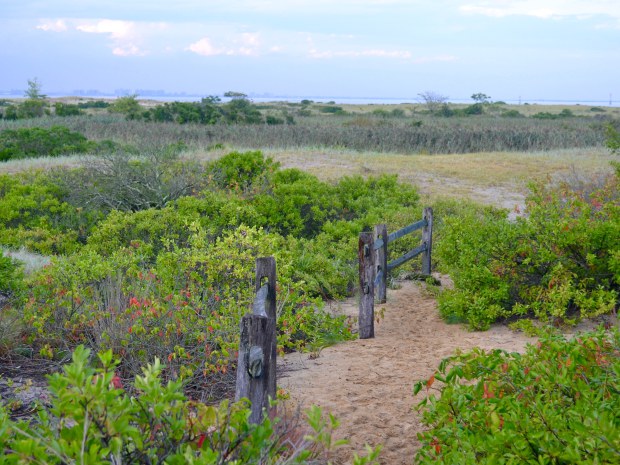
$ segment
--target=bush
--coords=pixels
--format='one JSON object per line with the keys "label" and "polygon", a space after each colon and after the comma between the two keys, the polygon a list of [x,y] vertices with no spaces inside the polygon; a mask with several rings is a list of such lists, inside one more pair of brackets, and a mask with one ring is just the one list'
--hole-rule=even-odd
{"label": "bush", "polygon": [[[162,383],[161,376],[163,366],[157,359],[142,370],[142,375],[136,376],[133,386],[126,386],[115,371],[116,364],[110,351],[98,354],[99,368],[94,368],[87,349],[79,346],[72,355],[72,363],[64,367],[63,372],[49,376],[50,408],[39,409],[37,421],[12,423],[4,409],[0,406],[0,448],[3,452],[3,463],[11,464],[32,463],[59,464],[80,462],[94,464],[122,463],[213,464],[233,463],[296,464],[314,463],[343,442],[332,441],[332,433],[337,425],[337,420],[324,421],[321,409],[314,407],[306,413],[310,431],[302,447],[284,440],[288,433],[285,422],[265,416],[261,423],[253,424],[248,421],[250,413],[246,398],[232,405],[228,400],[213,407],[187,399],[181,389],[181,381]],[[354,459],[354,465],[374,464],[380,449],[371,449],[367,457]]]}
{"label": "bush", "polygon": [[231,101],[225,104],[221,105],[220,109],[223,115],[224,121],[230,124],[259,124],[263,122],[263,118],[260,112],[252,102],[245,98],[233,98]]}
{"label": "bush", "polygon": [[213,183],[220,188],[225,189],[233,189],[239,192],[260,191],[265,189],[271,181],[271,176],[279,167],[279,163],[275,162],[270,158],[264,158],[262,152],[258,151],[251,151],[247,152],[233,152],[226,155],[211,163],[208,169],[208,175]]}
{"label": "bush", "polygon": [[85,153],[94,149],[96,144],[87,140],[82,134],[71,131],[67,128],[62,126],[54,126],[49,129],[35,127],[31,128],[9,129],[0,132],[0,161],[4,161],[12,159],[41,157],[46,156],[56,156],[66,154],[81,153]]}
{"label": "bush", "polygon": [[78,108],[82,109],[97,108],[97,109],[104,108],[108,108],[111,104],[108,102],[101,100],[94,100],[96,101],[92,101],[80,102],[77,104]]}
{"label": "bush", "polygon": [[202,175],[202,167],[195,163],[179,161],[179,155],[184,147],[181,143],[168,146],[151,149],[136,157],[134,153],[121,150],[103,153],[86,161],[83,168],[58,174],[58,182],[68,191],[68,201],[79,208],[92,209],[108,212],[113,210],[136,211],[152,208],[161,208],[180,197],[190,194],[195,189],[200,189],[204,183]]}
{"label": "bush", "polygon": [[[214,242],[203,228],[190,226],[191,235],[183,248],[172,247],[159,253],[154,263],[150,247],[136,240],[127,248],[121,248],[105,257],[87,249],[66,259],[58,259],[54,265],[35,274],[31,282],[32,296],[24,308],[24,319],[34,331],[30,340],[42,353],[52,357],[59,356],[81,343],[97,351],[111,349],[121,360],[120,368],[125,376],[135,373],[138,368],[156,356],[170,364],[166,376],[188,379],[194,385],[212,382],[215,389],[226,389],[234,385],[234,353],[237,349],[240,317],[245,314],[254,298],[254,264],[258,256],[274,255],[278,263],[278,301],[282,302],[278,316],[278,345],[281,350],[302,349],[310,344],[327,344],[349,337],[350,333],[343,318],[331,318],[321,308],[320,303],[306,294],[303,283],[293,281],[292,252],[284,238],[245,226],[224,234]],[[223,392],[214,392],[215,398],[221,398]]]}
{"label": "bush", "polygon": [[23,271],[17,262],[10,257],[5,255],[1,249],[0,251],[0,296],[11,296],[19,290],[23,290]]}
{"label": "bush", "polygon": [[500,116],[508,118],[521,118],[525,116],[522,114],[517,110],[512,109],[514,110],[509,110],[503,111],[500,115]]}
{"label": "bush", "polygon": [[[546,336],[535,346],[529,346],[524,355],[497,350],[485,352],[479,349],[444,360],[432,378],[415,383],[414,394],[426,389],[427,394],[418,407],[424,411],[423,422],[431,428],[421,434],[422,447],[416,456],[416,464],[460,464],[533,463],[581,463],[616,464],[620,458],[618,429],[620,425],[620,332],[616,330],[609,333],[602,331],[580,335],[568,341],[560,336]],[[429,392],[436,381],[443,382],[439,396]]]}
{"label": "bush", "polygon": [[341,115],[346,113],[343,109],[342,107],[334,105],[324,105],[319,107],[319,111],[322,113],[333,114]]}
{"label": "bush", "polygon": [[118,97],[108,108],[109,113],[118,113],[123,115],[130,120],[139,119],[142,113],[142,108],[137,98],[137,94],[125,96],[123,97]]}
{"label": "bush", "polygon": [[558,187],[533,185],[528,201],[528,216],[509,222],[505,215],[487,210],[470,210],[460,217],[446,218],[443,223],[442,240],[437,242],[436,255],[444,268],[454,278],[455,288],[440,295],[440,309],[445,318],[467,321],[473,329],[485,329],[496,319],[530,316],[555,324],[573,324],[582,319],[612,312],[617,306],[620,287],[620,198],[617,178],[609,178],[601,187],[575,188],[566,182]]}
{"label": "bush", "polygon": [[54,104],[55,111],[55,115],[64,117],[69,116],[78,116],[84,114],[83,110],[79,106],[75,104],[66,104],[59,102]]}
{"label": "bush", "polygon": [[220,100],[216,97],[209,97],[201,99],[201,102],[172,102],[159,105],[154,108],[150,109],[145,117],[145,120],[159,122],[174,122],[180,124],[192,123],[199,124],[215,124],[222,116],[220,111],[216,104]]}
{"label": "bush", "polygon": [[24,247],[44,254],[69,253],[79,247],[79,243],[84,243],[91,228],[98,218],[97,212],[83,212],[66,202],[67,191],[56,184],[51,176],[40,172],[0,176],[0,244],[16,248]]}

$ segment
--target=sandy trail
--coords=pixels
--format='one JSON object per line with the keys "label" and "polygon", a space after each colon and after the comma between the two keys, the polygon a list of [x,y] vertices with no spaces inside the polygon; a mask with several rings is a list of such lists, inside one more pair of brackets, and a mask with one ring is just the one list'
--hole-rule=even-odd
{"label": "sandy trail", "polygon": [[[278,385],[290,391],[291,403],[306,406],[316,404],[333,413],[341,422],[336,437],[350,439],[350,444],[339,450],[333,463],[342,464],[347,463],[353,452],[364,452],[364,444],[375,446],[382,443],[381,463],[387,465],[412,464],[415,452],[419,446],[416,433],[423,429],[419,415],[411,408],[417,402],[412,393],[413,382],[432,375],[441,360],[454,353],[455,349],[469,349],[477,346],[485,349],[502,348],[511,351],[523,351],[527,343],[535,340],[520,333],[515,333],[503,326],[496,326],[485,332],[469,332],[460,325],[448,325],[439,318],[435,299],[425,292],[423,284],[406,280],[398,290],[388,290],[388,303],[375,306],[376,314],[384,307],[384,318],[375,327],[375,339],[356,340],[323,349],[318,358],[311,360],[307,354],[289,354],[281,360]],[[344,313],[356,314],[357,306],[353,300],[342,304]]]}

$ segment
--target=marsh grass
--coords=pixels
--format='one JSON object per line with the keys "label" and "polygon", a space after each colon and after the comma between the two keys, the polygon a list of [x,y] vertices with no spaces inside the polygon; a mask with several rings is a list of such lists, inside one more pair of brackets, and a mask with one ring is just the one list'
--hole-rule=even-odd
{"label": "marsh grass", "polygon": [[369,113],[362,116],[349,114],[297,117],[295,125],[234,124],[203,125],[126,121],[118,115],[99,115],[90,117],[42,118],[34,120],[0,121],[0,129],[21,127],[63,125],[93,140],[111,139],[116,142],[130,144],[140,148],[182,142],[191,147],[206,147],[221,144],[258,149],[291,149],[307,147],[410,154],[446,154],[509,151],[533,151],[604,146],[604,123],[592,118],[570,118],[559,120],[537,120],[529,118],[501,118],[495,116],[436,118],[421,114],[414,117],[386,118]]}

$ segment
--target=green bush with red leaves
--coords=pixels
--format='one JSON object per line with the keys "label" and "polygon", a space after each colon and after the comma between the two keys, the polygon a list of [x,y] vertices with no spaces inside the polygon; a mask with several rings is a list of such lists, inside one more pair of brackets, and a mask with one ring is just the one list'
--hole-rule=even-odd
{"label": "green bush with red leaves", "polygon": [[497,350],[486,352],[478,349],[443,360],[434,376],[415,384],[414,393],[427,393],[417,407],[424,412],[423,421],[430,428],[419,436],[423,444],[416,457],[416,463],[423,464],[608,464],[620,464],[620,330],[600,331],[578,335],[569,340],[559,335],[546,335],[538,344],[529,346],[525,355]]}
{"label": "green bush with red leaves", "polygon": [[352,336],[346,318],[331,316],[323,310],[321,301],[306,294],[303,282],[291,280],[291,251],[285,239],[278,235],[270,235],[259,229],[241,226],[213,241],[200,225],[191,225],[188,241],[183,248],[173,245],[159,253],[153,266],[149,246],[138,241],[105,257],[87,249],[70,257],[56,259],[53,265],[36,274],[32,282],[32,293],[23,310],[25,323],[33,330],[28,343],[37,349],[40,355],[54,359],[61,359],[78,345],[83,344],[95,351],[111,349],[121,361],[119,369],[122,376],[130,377],[155,357],[168,363],[164,375],[173,379],[180,378],[200,389],[213,389],[212,398],[217,399],[233,386],[239,335],[239,321],[249,310],[254,297],[254,265],[257,257],[274,255],[278,264],[277,300],[278,344],[280,352],[326,345]]}
{"label": "green bush with red leaves", "polygon": [[[101,352],[94,361],[88,349],[78,346],[72,355],[72,362],[64,367],[62,372],[49,376],[49,405],[38,408],[36,421],[12,421],[0,402],[0,452],[3,464],[65,464],[76,463],[93,465],[104,464],[188,464],[203,465],[256,463],[282,465],[322,463],[334,449],[346,442],[332,440],[332,433],[339,423],[331,416],[326,420],[320,408],[312,407],[306,413],[306,422],[300,426],[289,418],[270,418],[267,414],[259,424],[253,424],[248,421],[250,414],[247,398],[233,404],[227,400],[213,406],[188,399],[183,393],[181,381],[162,382],[163,365],[158,359],[144,368],[131,384],[124,383],[118,374],[112,351]],[[353,456],[353,465],[376,465],[380,448],[367,448],[367,456]],[[302,441],[294,439],[304,434]]]}
{"label": "green bush with red leaves", "polygon": [[486,329],[495,320],[531,317],[555,324],[573,324],[583,318],[590,318],[612,312],[617,308],[620,288],[620,197],[618,177],[610,176],[598,185],[578,184],[566,181],[555,187],[542,184],[532,186],[525,215],[510,221],[504,213],[487,208],[464,207],[456,215],[442,219],[441,241],[437,241],[436,255],[442,267],[454,278],[455,288],[440,295],[440,310],[446,319],[467,322],[472,329]]}

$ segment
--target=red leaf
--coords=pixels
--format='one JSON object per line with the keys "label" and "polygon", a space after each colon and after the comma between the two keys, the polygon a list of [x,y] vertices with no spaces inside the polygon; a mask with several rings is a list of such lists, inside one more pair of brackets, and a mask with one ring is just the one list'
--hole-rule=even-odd
{"label": "red leaf", "polygon": [[115,389],[122,389],[123,387],[121,379],[119,375],[115,373],[111,381],[112,384]]}
{"label": "red leaf", "polygon": [[433,374],[427,381],[426,386],[427,390],[431,387],[435,380],[435,376]]}

